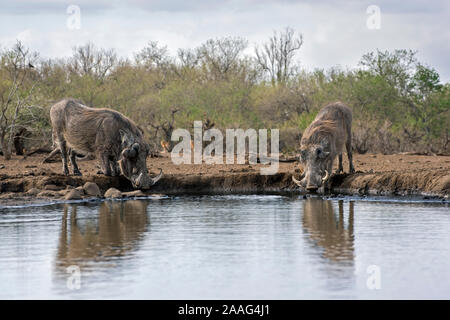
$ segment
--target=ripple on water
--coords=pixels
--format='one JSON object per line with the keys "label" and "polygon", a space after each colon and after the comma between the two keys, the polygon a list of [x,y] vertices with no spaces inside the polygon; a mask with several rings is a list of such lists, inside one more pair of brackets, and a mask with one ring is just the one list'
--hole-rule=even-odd
{"label": "ripple on water", "polygon": [[[0,209],[0,298],[74,298],[251,299],[346,298],[450,298],[450,276],[447,265],[450,260],[450,213],[447,205],[436,202],[405,202],[387,199],[330,198],[311,197],[306,199],[282,195],[211,195],[207,196],[175,196],[137,200],[79,202]],[[73,274],[67,272],[71,266],[79,266],[81,274],[81,289],[71,291],[67,286],[68,277]],[[372,290],[367,287],[367,280],[375,266],[381,273],[381,290]]]}

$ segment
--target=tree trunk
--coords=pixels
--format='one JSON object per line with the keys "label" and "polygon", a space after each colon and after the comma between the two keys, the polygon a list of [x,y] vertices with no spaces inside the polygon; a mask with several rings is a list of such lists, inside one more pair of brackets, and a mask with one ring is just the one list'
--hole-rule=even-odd
{"label": "tree trunk", "polygon": [[10,160],[11,158],[11,153],[9,148],[8,145],[7,141],[5,141],[5,134],[1,134],[0,137],[0,143],[2,148],[3,154],[5,160]]}
{"label": "tree trunk", "polygon": [[13,141],[14,146],[16,155],[23,155],[24,153],[24,137],[27,133],[27,131],[25,128],[21,128],[18,132],[16,132],[14,136]]}

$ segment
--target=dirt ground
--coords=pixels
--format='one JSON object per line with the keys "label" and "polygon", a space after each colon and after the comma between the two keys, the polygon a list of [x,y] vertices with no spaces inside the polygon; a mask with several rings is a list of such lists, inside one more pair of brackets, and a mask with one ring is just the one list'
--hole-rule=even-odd
{"label": "dirt ground", "polygon": [[[353,157],[356,171],[367,173],[406,172],[418,172],[444,170],[450,171],[450,156],[431,156],[404,154],[385,155],[379,154],[367,154],[363,155],[355,154]],[[258,172],[263,165],[259,164],[253,165],[246,164],[242,165],[234,164],[212,165],[204,164],[200,165],[188,164],[175,165],[171,160],[169,154],[162,154],[159,157],[147,159],[147,166],[150,171],[156,173],[162,168],[165,174],[176,175],[182,174],[211,175],[226,175],[243,172]],[[45,172],[47,173],[62,174],[62,165],[60,160],[49,163],[41,163],[46,155],[38,154],[25,158],[22,156],[12,156],[11,160],[7,161],[0,159],[0,175],[9,177],[25,175],[32,173],[37,176]],[[96,160],[79,160],[79,166],[83,176],[92,176],[97,174],[99,167]],[[292,172],[300,165],[296,162],[280,162],[279,172],[283,173],[288,172]],[[344,153],[344,171],[348,171],[348,161]],[[337,167],[337,159],[334,164],[334,171]]]}
{"label": "dirt ground", "polygon": [[[450,156],[428,156],[409,154],[384,155],[380,154],[354,154],[355,174],[334,175],[331,180],[332,191],[336,193],[353,194],[435,195],[447,198],[450,192]],[[301,173],[300,165],[296,162],[280,162],[278,173],[272,176],[260,176],[261,164],[210,165],[206,164],[196,165],[174,165],[167,153],[155,158],[148,158],[148,168],[152,175],[159,172],[158,168],[163,168],[164,176],[150,191],[159,193],[172,192],[247,192],[284,191],[299,190],[291,180],[291,175]],[[67,190],[81,186],[88,181],[96,182],[103,192],[111,186],[123,191],[131,191],[131,184],[122,177],[106,177],[97,173],[99,169],[96,160],[85,160],[78,163],[83,177],[63,176],[61,161],[57,160],[51,163],[42,163],[45,153],[26,157],[14,155],[10,161],[0,160],[0,203],[29,196],[29,191],[33,189],[32,198],[50,198],[64,195]],[[348,162],[344,154],[344,171],[348,172]],[[334,170],[338,167],[335,161]]]}

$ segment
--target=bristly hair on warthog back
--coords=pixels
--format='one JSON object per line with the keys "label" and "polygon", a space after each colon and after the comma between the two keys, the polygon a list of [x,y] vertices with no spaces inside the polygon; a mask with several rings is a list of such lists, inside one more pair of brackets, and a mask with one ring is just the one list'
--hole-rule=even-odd
{"label": "bristly hair on warthog back", "polygon": [[342,158],[343,148],[345,144],[349,162],[349,172],[353,174],[354,170],[352,159],[351,137],[352,113],[350,108],[340,102],[335,102],[322,108],[312,123],[307,127],[302,136],[300,147],[300,161],[304,168],[301,180],[297,180],[293,175],[292,180],[299,186],[305,188],[309,191],[314,192],[323,185],[328,189],[328,183],[332,173],[333,163],[337,155],[339,160],[337,173],[343,172]]}
{"label": "bristly hair on warthog back", "polygon": [[69,155],[74,175],[81,175],[76,162],[76,154],[94,154],[99,161],[104,174],[108,176],[117,176],[121,174],[131,181],[134,188],[147,189],[162,177],[162,171],[154,178],[150,178],[146,165],[146,159],[149,153],[149,145],[144,141],[143,133],[133,121],[115,110],[104,108],[90,108],[73,99],[65,99],[51,106],[50,115],[53,130],[52,134],[55,144],[61,151],[64,175],[69,175],[67,159]]}

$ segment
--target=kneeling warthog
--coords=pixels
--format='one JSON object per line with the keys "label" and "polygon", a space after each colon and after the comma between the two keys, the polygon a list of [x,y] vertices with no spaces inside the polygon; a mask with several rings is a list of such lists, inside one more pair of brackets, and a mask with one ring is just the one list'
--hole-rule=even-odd
{"label": "kneeling warthog", "polygon": [[54,142],[61,151],[64,175],[69,175],[67,160],[69,147],[69,155],[74,175],[81,175],[76,162],[76,154],[94,154],[100,162],[103,173],[108,176],[117,176],[121,174],[131,181],[134,188],[147,189],[158,181],[162,175],[162,171],[154,178],[150,177],[145,163],[149,152],[149,145],[143,140],[143,133],[133,121],[116,111],[104,108],[100,109],[87,107],[72,99],[65,99],[52,106],[50,110],[50,115],[53,131]]}
{"label": "kneeling warthog", "polygon": [[349,170],[351,174],[355,171],[352,162],[351,133],[352,113],[349,108],[340,102],[337,102],[323,107],[314,120],[303,133],[301,141],[300,154],[300,161],[304,167],[304,171],[301,177],[301,182],[292,176],[293,181],[299,186],[303,187],[312,192],[316,191],[322,184],[326,187],[331,174],[333,163],[338,154],[339,160],[338,174],[343,171],[342,158],[343,147],[345,142],[349,163]]}

